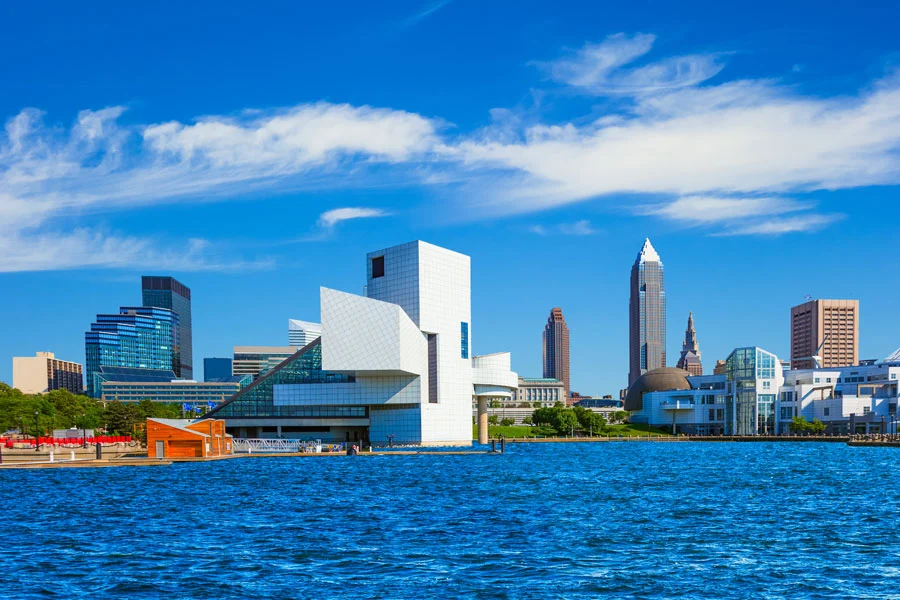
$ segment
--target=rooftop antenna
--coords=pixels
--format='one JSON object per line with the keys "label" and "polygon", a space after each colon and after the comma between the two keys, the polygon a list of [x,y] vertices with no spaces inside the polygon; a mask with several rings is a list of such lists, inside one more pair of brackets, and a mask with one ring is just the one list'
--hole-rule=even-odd
{"label": "rooftop antenna", "polygon": [[808,302],[812,301],[812,297],[810,294],[806,294],[805,297],[805,301]]}

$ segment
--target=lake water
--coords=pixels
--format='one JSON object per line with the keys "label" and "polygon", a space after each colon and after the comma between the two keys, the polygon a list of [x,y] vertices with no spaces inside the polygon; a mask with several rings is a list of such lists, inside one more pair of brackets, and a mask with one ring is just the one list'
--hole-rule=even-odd
{"label": "lake water", "polygon": [[841,443],[629,443],[511,445],[505,455],[246,459],[145,468],[0,471],[0,597],[187,598],[350,598],[747,597],[877,598],[900,595],[900,550],[897,523],[900,448],[849,448]]}

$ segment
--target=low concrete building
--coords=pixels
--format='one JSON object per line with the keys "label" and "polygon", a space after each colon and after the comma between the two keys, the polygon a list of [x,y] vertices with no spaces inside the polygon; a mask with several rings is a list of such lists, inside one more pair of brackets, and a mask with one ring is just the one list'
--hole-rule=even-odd
{"label": "low concrete building", "polygon": [[518,388],[514,392],[510,400],[516,406],[527,404],[532,407],[537,403],[542,407],[553,407],[557,402],[566,403],[566,397],[565,385],[562,381],[552,378],[532,378],[518,377]]}
{"label": "low concrete building", "polygon": [[206,458],[234,454],[232,435],[225,433],[225,421],[215,419],[166,419],[148,418],[146,427],[148,458]]}
{"label": "low concrete building", "polygon": [[790,433],[793,419],[802,417],[807,423],[817,419],[825,425],[826,433],[841,434],[872,433],[893,433],[897,430],[900,368],[900,355],[879,362],[848,367],[786,370],[775,355],[755,347],[737,348],[727,360],[724,374],[695,377],[680,369],[660,369],[646,373],[630,388],[626,398],[625,409],[633,412],[631,421],[669,428],[682,433],[713,435],[782,435]]}

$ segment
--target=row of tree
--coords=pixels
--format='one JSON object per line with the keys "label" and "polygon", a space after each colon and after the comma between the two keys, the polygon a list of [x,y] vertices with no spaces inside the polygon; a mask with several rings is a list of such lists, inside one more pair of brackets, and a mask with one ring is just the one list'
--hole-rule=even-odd
{"label": "row of tree", "polygon": [[804,417],[800,416],[798,417],[793,417],[789,427],[790,432],[798,434],[800,433],[821,434],[825,432],[827,425],[815,417],[812,422],[808,422]]}
{"label": "row of tree", "polygon": [[595,435],[606,433],[608,422],[602,415],[591,410],[576,406],[572,408],[567,408],[560,406],[553,407],[536,409],[532,415],[532,422],[536,425],[542,425],[552,427],[559,435],[569,435],[579,431]]}
{"label": "row of tree", "polygon": [[120,435],[134,435],[134,424],[143,423],[148,417],[163,418],[177,418],[181,416],[181,405],[156,403],[146,400],[136,403],[122,403],[117,401],[104,403],[86,396],[73,394],[64,390],[58,390],[43,394],[26,394],[0,381],[0,433],[13,430],[32,435],[37,433],[42,436],[50,435],[54,429],[67,429],[72,428],[102,430],[109,434]]}

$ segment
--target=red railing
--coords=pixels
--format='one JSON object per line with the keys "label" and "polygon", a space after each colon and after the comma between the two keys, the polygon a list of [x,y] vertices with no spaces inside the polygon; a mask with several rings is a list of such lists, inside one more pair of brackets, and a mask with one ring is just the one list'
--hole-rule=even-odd
{"label": "red railing", "polygon": [[[37,442],[41,445],[49,445],[67,447],[83,446],[85,443],[85,438],[63,438],[39,437]],[[87,444],[91,445],[99,443],[101,444],[128,443],[132,442],[132,436],[95,436],[86,438]],[[35,445],[35,439],[20,439],[4,438],[0,437],[0,445],[11,449],[15,443]]]}

